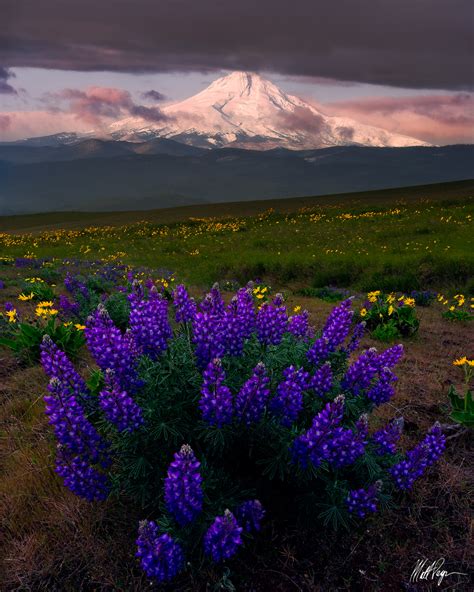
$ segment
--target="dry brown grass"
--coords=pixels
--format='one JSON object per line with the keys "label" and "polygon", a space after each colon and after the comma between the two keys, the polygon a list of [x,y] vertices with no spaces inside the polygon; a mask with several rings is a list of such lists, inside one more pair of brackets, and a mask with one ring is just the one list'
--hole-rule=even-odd
{"label": "dry brown grass", "polygon": [[[87,504],[66,491],[52,470],[53,439],[44,416],[41,396],[47,384],[40,367],[20,368],[12,357],[1,351],[0,370],[2,478],[0,482],[0,508],[2,520],[2,568],[0,589],[7,591],[128,591],[149,589],[133,558],[136,525],[139,517],[133,510],[111,500],[104,504]],[[382,591],[469,590],[466,580],[451,575],[440,588],[424,584],[410,585],[409,578],[416,561],[423,556],[431,560],[446,557],[448,571],[468,572],[474,558],[472,542],[473,526],[470,510],[474,493],[472,444],[466,435],[449,439],[446,453],[438,465],[419,481],[412,492],[401,498],[398,508],[374,517],[357,531],[346,533],[317,532],[310,535],[279,527],[269,522],[258,540],[233,563],[234,582],[240,591],[320,591],[355,590]],[[456,356],[472,353],[473,326],[450,323],[441,318],[441,310],[435,306],[419,310],[421,321],[420,332],[415,339],[405,342],[406,355],[398,370],[399,380],[396,397],[379,412],[380,420],[400,414],[407,420],[403,446],[412,446],[436,419],[447,424],[447,388],[452,383],[461,385],[461,373],[450,364]],[[171,586],[170,590],[211,590],[218,579],[218,571],[200,573],[197,581],[186,575]],[[309,309],[316,326],[320,326],[333,305],[300,297],[290,298],[289,305],[296,301]],[[363,345],[384,348],[367,337]]]}

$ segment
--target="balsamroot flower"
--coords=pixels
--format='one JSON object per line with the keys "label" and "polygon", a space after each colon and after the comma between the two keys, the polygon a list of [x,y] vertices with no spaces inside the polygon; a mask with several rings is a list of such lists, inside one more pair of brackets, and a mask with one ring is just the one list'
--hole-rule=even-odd
{"label": "balsamroot flower", "polygon": [[184,553],[180,544],[173,540],[169,534],[165,533],[160,534],[160,529],[154,521],[142,521],[139,525],[139,535],[136,542],[137,546],[137,551],[136,555],[140,560],[141,567],[148,577],[159,582],[164,582],[169,581],[184,569]]}
{"label": "balsamroot flower", "polygon": [[252,533],[260,530],[262,521],[265,515],[265,511],[260,501],[258,500],[248,500],[239,506],[236,511],[238,522],[246,532]]}
{"label": "balsamroot flower", "polygon": [[239,546],[243,544],[241,536],[243,528],[239,526],[235,517],[229,510],[226,510],[223,516],[216,517],[213,523],[207,531],[204,537],[204,547],[205,553],[211,557],[213,561],[218,562],[231,557],[237,552]]}
{"label": "balsamroot flower", "polygon": [[84,380],[76,371],[73,365],[62,350],[55,344],[49,335],[44,335],[42,343],[40,347],[40,358],[43,369],[49,378],[56,378],[65,389],[79,397],[89,392]]}
{"label": "balsamroot flower", "polygon": [[284,380],[278,385],[276,397],[272,401],[270,407],[273,414],[280,418],[282,425],[289,427],[297,418],[303,406],[303,392],[308,386],[308,382],[309,374],[302,369],[298,369],[291,365],[283,371]]}
{"label": "balsamroot flower", "polygon": [[209,363],[203,374],[203,384],[201,390],[201,398],[199,402],[199,406],[202,412],[203,419],[208,423],[219,427],[232,421],[233,409],[233,403],[231,391],[224,383],[225,375],[220,358],[217,358]]}
{"label": "balsamroot flower", "polygon": [[235,400],[235,416],[248,426],[253,423],[257,423],[262,419],[270,393],[269,385],[271,380],[268,378],[264,364],[260,362],[254,369],[252,375],[244,384],[238,393]]}
{"label": "balsamroot flower", "polygon": [[439,423],[436,423],[421,442],[406,454],[406,458],[395,465],[390,469],[390,473],[398,489],[405,490],[411,489],[415,481],[425,472],[426,468],[434,464],[441,457],[446,445],[446,440],[441,430]]}
{"label": "balsamroot flower", "polygon": [[197,515],[201,512],[203,503],[202,480],[200,472],[200,463],[196,458],[193,451],[189,445],[183,445],[179,452],[175,453],[174,460],[169,467],[164,488],[167,508],[181,526],[183,526],[193,521]]}
{"label": "balsamroot flower", "polygon": [[264,303],[259,310],[257,314],[256,323],[257,333],[259,341],[264,345],[278,345],[281,341],[286,330],[287,330],[288,320],[286,308],[283,304],[283,298],[281,294],[277,294],[272,303]]}
{"label": "balsamroot flower", "polygon": [[390,422],[380,430],[374,433],[372,437],[372,441],[375,445],[375,453],[381,456],[387,454],[396,454],[396,446],[401,436],[403,428],[404,422],[403,418],[399,418]]}
{"label": "balsamroot flower", "polygon": [[130,314],[129,323],[131,332],[139,349],[144,354],[149,356],[150,358],[155,359],[166,349],[168,340],[172,337],[172,333],[168,318],[168,302],[157,290],[154,285],[148,292],[148,298],[145,298],[143,288],[136,280],[133,285],[134,290],[128,297],[130,304]]}
{"label": "balsamroot flower", "polygon": [[72,492],[90,502],[95,501],[103,501],[108,497],[110,486],[108,482],[107,476],[91,466],[85,457],[71,454],[63,447],[59,446],[57,454],[55,471],[63,480],[65,486]]}
{"label": "balsamroot flower", "polygon": [[105,378],[106,388],[99,393],[99,405],[103,412],[107,420],[114,424],[119,432],[128,431],[133,431],[141,427],[144,423],[144,421],[141,408],[135,402],[129,394],[118,385],[114,379],[114,374],[112,370],[108,369],[105,374]]}
{"label": "balsamroot flower", "polygon": [[176,322],[192,322],[197,310],[197,306],[193,298],[190,297],[184,285],[181,284],[176,286],[175,290],[173,292],[173,302],[175,310],[175,318]]}
{"label": "balsamroot flower", "polygon": [[373,513],[377,511],[377,498],[382,486],[382,481],[378,481],[366,489],[351,490],[348,495],[346,500],[346,504],[349,512],[356,515],[360,518],[365,518],[369,513]]}

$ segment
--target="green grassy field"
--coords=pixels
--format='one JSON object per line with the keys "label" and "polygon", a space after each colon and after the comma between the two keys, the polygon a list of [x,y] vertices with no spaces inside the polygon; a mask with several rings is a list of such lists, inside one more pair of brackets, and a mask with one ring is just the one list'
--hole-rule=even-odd
{"label": "green grassy field", "polygon": [[0,248],[3,256],[101,259],[170,270],[194,285],[207,285],[215,280],[232,279],[246,281],[250,278],[265,277],[281,284],[299,282],[316,287],[332,285],[365,290],[375,289],[404,291],[428,287],[461,289],[473,292],[474,253],[473,244],[474,181],[335,196],[197,206],[145,212],[89,213],[60,213],[0,218]]}

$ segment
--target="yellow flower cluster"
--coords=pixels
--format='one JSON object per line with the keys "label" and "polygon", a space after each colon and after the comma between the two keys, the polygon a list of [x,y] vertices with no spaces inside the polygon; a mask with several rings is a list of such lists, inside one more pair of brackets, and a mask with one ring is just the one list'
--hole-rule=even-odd
{"label": "yellow flower cluster", "polygon": [[53,307],[53,301],[43,301],[37,304],[35,312],[36,316],[43,319],[47,319],[58,314],[58,310]]}
{"label": "yellow flower cluster", "polygon": [[31,300],[34,298],[34,294],[32,292],[29,294],[20,293],[18,297],[19,300],[24,302],[27,301]]}
{"label": "yellow flower cluster", "polygon": [[472,360],[467,359],[466,355],[465,357],[464,355],[463,357],[456,359],[453,361],[453,365],[456,366],[463,366],[467,365],[471,367],[474,367],[474,359]]}
{"label": "yellow flower cluster", "polygon": [[369,302],[374,303],[377,301],[377,297],[381,294],[381,291],[379,290],[376,291],[368,292],[367,297],[369,301]]}
{"label": "yellow flower cluster", "polygon": [[15,323],[18,321],[18,317],[16,309],[11,309],[13,310],[6,311],[6,313],[5,313],[8,319],[9,323]]}
{"label": "yellow flower cluster", "polygon": [[[457,307],[463,307],[467,301],[465,295],[461,294],[456,294],[453,298],[455,304],[450,304],[449,299],[444,296],[441,292],[437,297],[438,302],[445,306],[449,306],[449,311],[455,311]],[[470,298],[470,302],[469,307],[474,309],[474,298]]]}
{"label": "yellow flower cluster", "polygon": [[258,286],[253,289],[253,293],[256,298],[260,300],[265,298],[265,294],[268,292],[268,288],[267,286],[263,287]]}

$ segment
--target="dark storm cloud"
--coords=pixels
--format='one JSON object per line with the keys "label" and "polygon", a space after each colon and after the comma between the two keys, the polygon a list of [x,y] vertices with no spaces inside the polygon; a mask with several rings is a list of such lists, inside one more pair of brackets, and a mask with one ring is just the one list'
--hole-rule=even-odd
{"label": "dark storm cloud", "polygon": [[0,41],[0,62],[8,65],[83,70],[112,70],[132,72],[149,72],[231,69],[265,70],[290,75],[301,75],[406,87],[469,89],[473,82],[472,0],[335,0],[320,2],[313,0],[243,0],[230,2],[210,0],[42,0],[2,0]]}
{"label": "dark storm cloud", "polygon": [[166,98],[166,96],[158,91],[154,90],[150,90],[142,93],[142,98],[146,100],[157,101],[164,101]]}
{"label": "dark storm cloud", "polygon": [[0,94],[12,94],[16,95],[17,92],[14,87],[9,84],[8,81],[11,78],[15,76],[12,72],[10,72],[8,68],[0,67]]}

